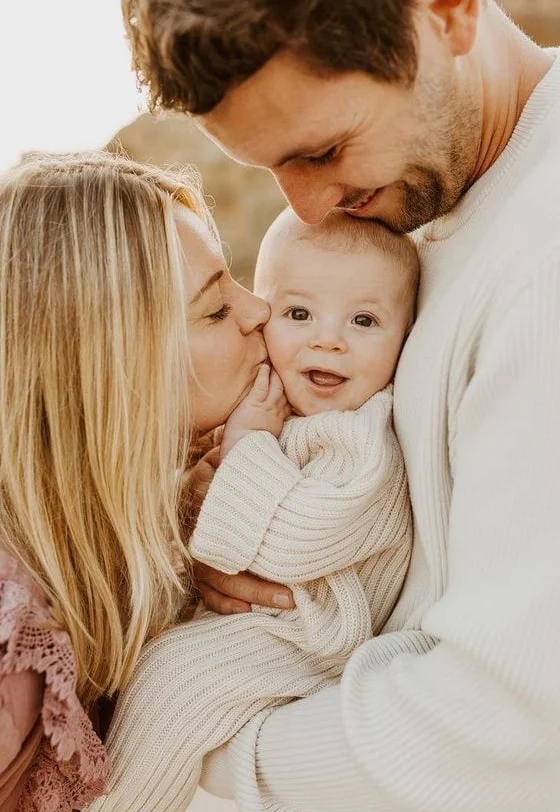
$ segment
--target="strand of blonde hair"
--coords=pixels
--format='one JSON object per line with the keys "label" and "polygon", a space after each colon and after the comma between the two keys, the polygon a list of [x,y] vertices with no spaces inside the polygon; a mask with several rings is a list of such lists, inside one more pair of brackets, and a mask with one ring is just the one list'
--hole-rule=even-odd
{"label": "strand of blonde hair", "polygon": [[176,568],[178,561],[188,570],[189,561],[181,540],[178,515],[180,471],[186,463],[188,429],[179,416],[187,414],[184,389],[187,380],[188,346],[185,321],[186,295],[173,215],[175,205],[185,205],[209,219],[198,186],[191,178],[161,172],[104,153],[72,156],[32,156],[0,180],[0,529],[3,544],[21,560],[49,598],[56,622],[70,633],[77,661],[79,694],[86,706],[102,694],[112,694],[126,684],[143,643],[172,623],[185,591]]}

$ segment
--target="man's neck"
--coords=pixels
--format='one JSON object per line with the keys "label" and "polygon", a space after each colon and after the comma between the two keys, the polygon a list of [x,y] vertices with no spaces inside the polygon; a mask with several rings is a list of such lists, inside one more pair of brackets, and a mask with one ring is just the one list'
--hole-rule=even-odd
{"label": "man's neck", "polygon": [[534,89],[546,74],[554,61],[553,56],[538,46],[514,25],[499,8],[492,3],[481,18],[481,27],[477,47],[480,64],[478,81],[483,103],[483,115],[478,158],[471,182],[478,180],[497,160],[507,145],[520,118],[524,108]]}

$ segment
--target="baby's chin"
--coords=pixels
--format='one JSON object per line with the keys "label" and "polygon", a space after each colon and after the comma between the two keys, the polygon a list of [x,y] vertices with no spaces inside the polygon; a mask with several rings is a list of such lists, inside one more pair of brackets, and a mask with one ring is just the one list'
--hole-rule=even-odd
{"label": "baby's chin", "polygon": [[292,416],[299,417],[307,417],[319,412],[317,411],[313,411],[309,409],[309,404],[304,403],[303,399],[296,393],[291,393],[284,383],[284,394],[291,408]]}
{"label": "baby's chin", "polygon": [[376,393],[374,392],[366,396],[339,398],[335,397],[319,401],[295,395],[291,398],[289,392],[285,389],[285,394],[292,410],[293,416],[302,417],[309,417],[329,411],[354,411],[359,408]]}

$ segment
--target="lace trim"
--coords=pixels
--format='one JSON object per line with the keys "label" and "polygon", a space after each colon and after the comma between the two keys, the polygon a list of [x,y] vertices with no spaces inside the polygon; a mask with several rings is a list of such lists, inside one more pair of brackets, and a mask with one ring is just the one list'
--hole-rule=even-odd
{"label": "lace trim", "polygon": [[103,792],[108,770],[108,759],[102,743],[95,733],[90,720],[81,705],[76,693],[77,680],[75,659],[68,633],[54,628],[46,600],[31,580],[11,557],[0,550],[0,676],[27,670],[32,670],[45,675],[45,688],[41,716],[45,736],[38,755],[28,777],[18,811],[62,812],[90,803]]}

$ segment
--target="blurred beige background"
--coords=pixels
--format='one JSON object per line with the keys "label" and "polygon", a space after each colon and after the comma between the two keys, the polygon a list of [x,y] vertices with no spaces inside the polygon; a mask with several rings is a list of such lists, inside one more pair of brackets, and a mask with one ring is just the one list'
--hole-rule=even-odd
{"label": "blurred beige background", "polygon": [[[253,267],[259,242],[268,225],[283,206],[283,200],[271,176],[265,172],[241,166],[228,159],[185,118],[177,117],[157,119],[145,115],[139,117],[134,123],[120,130],[110,146],[115,148],[117,141],[134,158],[164,166],[176,163],[191,163],[197,166],[202,175],[206,191],[215,202],[214,212],[222,238],[229,248],[234,273],[239,280],[250,286]],[[516,21],[535,39],[544,45],[560,45],[560,0],[503,0],[502,4]],[[199,791],[190,807],[190,812],[235,812],[235,805]]]}

